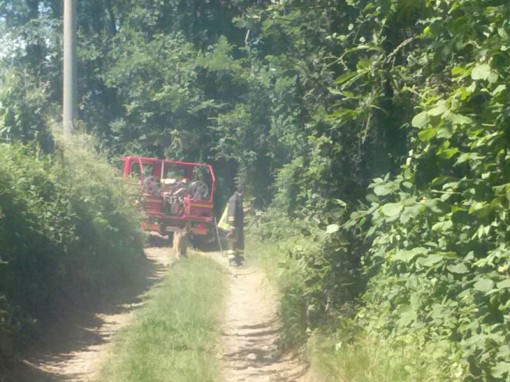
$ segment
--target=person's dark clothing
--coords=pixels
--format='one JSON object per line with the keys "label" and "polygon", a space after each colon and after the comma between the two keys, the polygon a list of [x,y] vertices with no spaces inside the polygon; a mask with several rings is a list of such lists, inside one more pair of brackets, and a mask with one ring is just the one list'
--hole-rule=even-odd
{"label": "person's dark clothing", "polygon": [[234,229],[229,240],[229,244],[232,244],[233,248],[228,248],[236,251],[244,251],[244,222],[243,199],[242,194],[236,191],[230,198],[228,202],[228,209],[227,222],[232,225]]}

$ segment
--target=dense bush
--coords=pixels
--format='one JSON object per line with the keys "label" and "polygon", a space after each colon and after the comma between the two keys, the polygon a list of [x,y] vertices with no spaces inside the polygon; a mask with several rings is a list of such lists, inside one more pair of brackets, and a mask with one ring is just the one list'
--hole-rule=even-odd
{"label": "dense bush", "polygon": [[127,189],[115,172],[100,156],[89,149],[90,145],[82,138],[77,137],[74,143],[62,143],[56,153],[50,156],[42,154],[32,147],[4,144],[0,148],[0,333],[18,336],[22,331],[26,334],[36,319],[44,321],[50,311],[63,299],[80,297],[80,301],[85,302],[93,295],[105,295],[110,287],[129,278],[131,260],[142,253],[142,235],[139,229],[139,216],[125,197]]}
{"label": "dense bush", "polygon": [[495,1],[486,7],[475,1],[442,1],[428,7],[428,14],[420,22],[423,27],[422,41],[409,53],[407,66],[401,68],[402,73],[416,73],[412,98],[417,112],[408,125],[408,144],[412,148],[397,177],[376,178],[371,186],[370,207],[358,212],[354,220],[363,216],[371,222],[366,237],[374,242],[364,258],[367,273],[371,278],[364,300],[365,306],[358,315],[360,324],[372,335],[393,340],[414,336],[417,343],[423,342],[433,346],[438,357],[437,367],[443,369],[447,380],[457,379],[488,381],[508,379],[510,374],[509,327],[510,288],[508,266],[508,186],[510,179],[508,173],[508,93],[506,89],[509,76],[507,47],[508,39],[508,6]]}
{"label": "dense bush", "polygon": [[[350,135],[358,134],[361,155],[365,138],[381,145],[378,149],[352,160],[353,170],[366,159],[391,155],[389,174],[376,164],[380,175],[357,198],[369,204],[358,209],[351,203],[352,214],[347,218],[331,219],[326,212],[313,224],[332,234],[332,245],[323,240],[316,251],[301,256],[299,247],[291,250],[291,259],[310,258],[303,273],[313,280],[303,291],[316,289],[318,301],[340,313],[341,304],[329,295],[332,289],[325,276],[331,274],[338,283],[344,276],[330,272],[338,258],[354,260],[361,254],[364,276],[345,286],[351,293],[360,289],[367,278],[368,283],[350,329],[360,330],[352,349],[369,337],[382,348],[401,349],[415,345],[423,357],[434,360],[437,380],[497,381],[510,379],[509,324],[510,290],[508,260],[509,154],[508,44],[510,33],[508,19],[510,8],[503,1],[444,0],[433,2],[350,1],[358,17],[340,38],[346,49],[341,58],[345,71],[336,81],[331,91],[339,97],[330,119],[334,131],[352,126]],[[317,184],[323,184],[324,169],[313,165],[320,162],[315,155],[308,162],[309,168],[295,177],[292,167],[286,166],[277,178],[280,195],[306,203],[306,188],[312,194],[317,188],[312,175],[316,169]],[[308,205],[307,217],[317,215],[317,211],[329,211],[328,201]],[[420,374],[420,365],[409,364],[407,379]],[[394,138],[394,151],[385,146],[380,134]],[[354,203],[352,191],[342,190],[341,197]],[[407,147],[408,156],[396,156],[403,147]],[[300,230],[304,235],[313,239],[318,234]],[[340,329],[347,320],[340,315]]]}

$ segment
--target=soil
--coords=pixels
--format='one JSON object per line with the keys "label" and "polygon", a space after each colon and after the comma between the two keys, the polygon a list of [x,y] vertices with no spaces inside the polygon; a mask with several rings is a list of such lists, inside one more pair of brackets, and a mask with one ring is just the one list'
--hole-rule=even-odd
{"label": "soil", "polygon": [[240,267],[230,267],[226,257],[216,254],[212,256],[228,270],[230,281],[223,325],[223,348],[220,357],[222,361],[222,374],[225,382],[260,382],[264,381],[299,382],[308,381],[307,366],[291,353],[281,353],[277,344],[280,325],[277,313],[277,307],[278,297],[263,271],[248,262]]}
{"label": "soil", "polygon": [[[17,369],[16,376],[11,380],[18,382],[58,382],[71,381],[78,382],[95,381],[103,361],[109,352],[112,336],[129,322],[135,310],[144,304],[146,292],[161,279],[175,258],[169,247],[152,247],[145,250],[147,260],[141,259],[140,270],[140,277],[135,288],[117,301],[96,309],[73,309],[62,313],[60,317],[38,343],[32,347]],[[246,382],[268,381],[305,382],[307,366],[291,354],[282,354],[277,347],[278,331],[280,326],[276,310],[278,298],[263,272],[249,263],[237,268],[229,267],[227,259],[218,253],[203,254],[213,258],[223,265],[230,281],[222,330],[223,345],[218,356],[221,360],[223,381],[228,382]]]}

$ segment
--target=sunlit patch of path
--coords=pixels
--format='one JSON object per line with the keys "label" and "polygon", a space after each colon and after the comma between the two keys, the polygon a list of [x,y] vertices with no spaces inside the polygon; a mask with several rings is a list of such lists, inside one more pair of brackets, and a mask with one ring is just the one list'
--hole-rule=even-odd
{"label": "sunlit patch of path", "polygon": [[267,279],[263,271],[251,265],[247,265],[237,268],[228,267],[227,260],[219,255],[214,256],[219,261],[229,270],[230,278],[229,294],[226,303],[223,327],[223,347],[220,355],[222,362],[222,377],[225,382],[237,382],[244,381],[248,382],[267,381],[304,382],[307,366],[290,354],[281,354],[277,346],[278,332],[280,327],[277,315],[277,296]]}

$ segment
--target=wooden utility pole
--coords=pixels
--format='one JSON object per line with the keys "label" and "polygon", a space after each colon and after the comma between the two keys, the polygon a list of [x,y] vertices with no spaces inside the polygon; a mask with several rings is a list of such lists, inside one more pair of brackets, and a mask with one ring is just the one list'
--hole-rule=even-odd
{"label": "wooden utility pole", "polygon": [[63,128],[65,137],[71,137],[78,117],[77,116],[77,76],[76,53],[76,31],[77,27],[76,16],[76,6],[77,0],[64,0],[64,17],[63,21],[64,25],[63,62]]}

